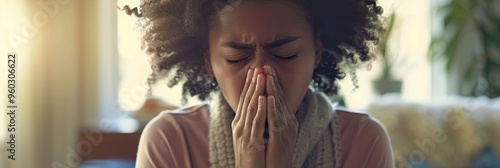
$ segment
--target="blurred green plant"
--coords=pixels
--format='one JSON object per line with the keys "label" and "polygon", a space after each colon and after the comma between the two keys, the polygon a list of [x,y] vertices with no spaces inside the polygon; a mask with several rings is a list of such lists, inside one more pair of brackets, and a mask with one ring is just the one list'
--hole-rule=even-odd
{"label": "blurred green plant", "polygon": [[391,58],[390,57],[389,47],[388,42],[391,34],[393,30],[396,17],[395,11],[394,13],[393,11],[388,19],[388,24],[384,31],[382,32],[378,47],[378,51],[379,50],[383,60],[383,67],[382,78],[389,78],[391,75],[391,71],[393,62]]}
{"label": "blurred green plant", "polygon": [[[440,58],[444,58],[446,62],[446,70],[449,75],[452,70],[464,68],[461,81],[459,82],[460,94],[467,96],[480,96],[484,95],[493,98],[500,96],[500,10],[498,7],[497,0],[450,0],[438,8],[437,12],[444,14],[443,31],[439,36],[433,38],[430,47],[433,59]],[[459,53],[460,44],[467,41],[473,45],[471,53]],[[469,61],[457,61],[457,59],[466,59],[457,55],[465,56]],[[469,36],[470,32],[474,36]],[[471,40],[478,41],[472,43]]]}
{"label": "blurred green plant", "polygon": [[374,86],[377,91],[381,94],[401,92],[401,80],[396,80],[392,77],[391,72],[392,74],[393,69],[396,64],[401,64],[404,62],[402,61],[397,62],[394,54],[390,50],[389,41],[391,36],[395,28],[396,17],[396,13],[392,12],[385,22],[384,28],[381,32],[379,42],[377,46],[377,49],[382,59],[382,72],[381,77],[374,81]]}

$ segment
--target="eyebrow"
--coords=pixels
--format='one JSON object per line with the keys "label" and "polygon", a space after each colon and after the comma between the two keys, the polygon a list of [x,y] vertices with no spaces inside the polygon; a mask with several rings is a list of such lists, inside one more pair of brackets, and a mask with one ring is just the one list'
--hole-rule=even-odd
{"label": "eyebrow", "polygon": [[252,44],[239,43],[235,42],[228,42],[221,44],[221,46],[228,47],[240,50],[249,50],[254,48]]}
{"label": "eyebrow", "polygon": [[[300,38],[301,37],[295,36],[297,37],[287,37],[281,38],[271,42],[267,43],[264,44],[264,47],[270,49],[279,47],[286,44],[294,41]],[[222,44],[221,45],[221,46],[226,47],[228,47],[240,50],[249,50],[254,48],[254,45],[250,44],[233,42],[226,42]]]}
{"label": "eyebrow", "polygon": [[265,49],[266,48],[269,48],[270,49],[279,47],[286,44],[294,41],[300,38],[301,37],[295,36],[297,37],[287,37],[281,38],[269,43],[264,44]]}

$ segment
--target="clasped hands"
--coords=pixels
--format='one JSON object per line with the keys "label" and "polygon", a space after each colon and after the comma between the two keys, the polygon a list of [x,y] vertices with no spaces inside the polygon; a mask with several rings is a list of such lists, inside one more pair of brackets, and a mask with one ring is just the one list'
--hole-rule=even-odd
{"label": "clasped hands", "polygon": [[[235,155],[235,162],[237,167],[280,168],[291,167],[294,153],[298,129],[298,123],[292,110],[286,100],[285,95],[279,82],[274,68],[267,65],[263,67],[249,68],[243,90],[239,99],[235,118],[232,123],[233,143]],[[264,135],[266,127],[266,122],[268,124],[269,139],[266,145]]]}

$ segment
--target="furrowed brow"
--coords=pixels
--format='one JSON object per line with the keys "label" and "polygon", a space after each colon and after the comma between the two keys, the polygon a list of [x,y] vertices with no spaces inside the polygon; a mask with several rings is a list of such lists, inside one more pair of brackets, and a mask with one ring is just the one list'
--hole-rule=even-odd
{"label": "furrowed brow", "polygon": [[240,50],[249,50],[254,48],[255,47],[251,44],[247,44],[234,42],[228,42],[221,44],[221,46],[226,47],[232,48]]}
{"label": "furrowed brow", "polygon": [[264,44],[264,46],[265,48],[269,48],[270,49],[279,47],[286,44],[294,41],[300,38],[301,37],[284,37],[286,38],[282,38],[269,43]]}

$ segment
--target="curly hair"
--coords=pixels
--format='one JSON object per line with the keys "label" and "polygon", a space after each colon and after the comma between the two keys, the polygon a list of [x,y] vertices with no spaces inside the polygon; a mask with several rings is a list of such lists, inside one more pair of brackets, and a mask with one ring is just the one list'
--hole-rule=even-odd
{"label": "curly hair", "polygon": [[[142,0],[139,9],[126,6],[120,10],[125,10],[127,14],[139,17],[139,25],[142,30],[142,43],[141,47],[151,58],[151,64],[152,72],[148,78],[147,82],[150,87],[148,95],[151,95],[151,86],[164,79],[168,80],[167,87],[172,87],[184,81],[182,89],[183,103],[187,100],[187,96],[196,96],[201,100],[209,99],[212,92],[219,90],[217,82],[207,72],[204,66],[204,58],[208,50],[208,34],[210,17],[226,7],[247,1],[259,1],[257,0]],[[315,36],[319,38],[323,45],[323,50],[321,64],[313,71],[313,87],[329,95],[336,94],[339,89],[338,80],[344,79],[347,73],[355,73],[352,69],[368,64],[377,56],[372,46],[378,43],[379,35],[383,30],[381,20],[382,8],[373,0],[289,0],[301,5],[311,21]],[[357,80],[353,77],[353,83],[357,88]]]}

